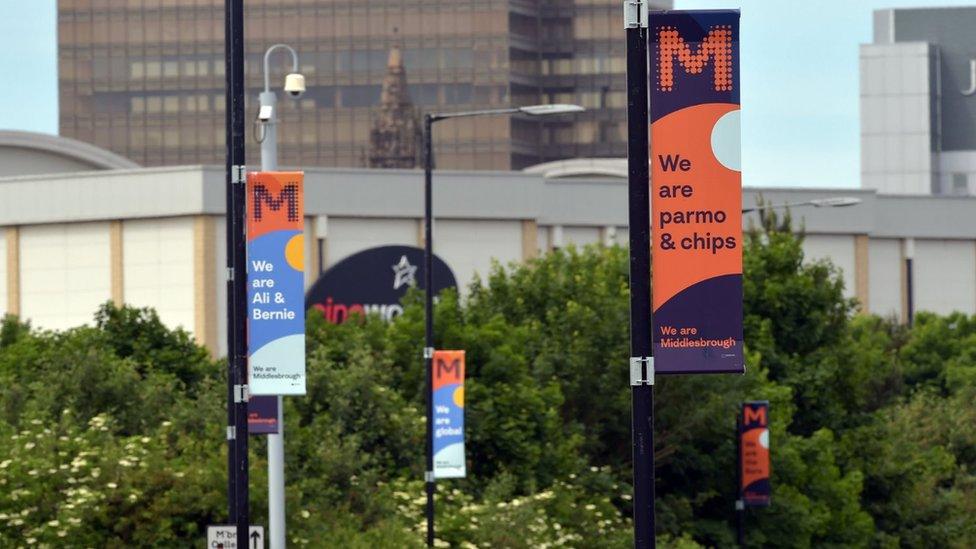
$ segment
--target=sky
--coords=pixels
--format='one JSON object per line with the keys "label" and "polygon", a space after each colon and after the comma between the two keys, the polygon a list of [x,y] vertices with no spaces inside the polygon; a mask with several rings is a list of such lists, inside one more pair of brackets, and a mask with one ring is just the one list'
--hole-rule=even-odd
{"label": "sky", "polygon": [[[976,4],[976,0],[675,0],[675,9],[708,9],[733,8],[741,10],[743,184],[752,186],[859,187],[858,45],[872,41],[872,10],[890,7],[920,7]],[[0,72],[7,82],[0,92],[0,128],[58,133],[57,88],[56,0],[0,0],[4,18],[0,19]]]}

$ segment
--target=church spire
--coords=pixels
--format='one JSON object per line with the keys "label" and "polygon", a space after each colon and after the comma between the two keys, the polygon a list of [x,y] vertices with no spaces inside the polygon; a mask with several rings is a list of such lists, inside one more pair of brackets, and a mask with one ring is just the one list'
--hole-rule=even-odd
{"label": "church spire", "polygon": [[387,72],[383,82],[378,113],[373,122],[369,140],[369,166],[379,168],[414,168],[417,164],[420,127],[417,114],[409,95],[402,52],[398,43],[394,42],[388,55]]}

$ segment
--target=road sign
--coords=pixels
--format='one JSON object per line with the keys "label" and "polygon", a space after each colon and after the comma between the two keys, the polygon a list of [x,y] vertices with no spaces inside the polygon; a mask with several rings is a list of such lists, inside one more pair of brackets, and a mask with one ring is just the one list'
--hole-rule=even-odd
{"label": "road sign", "polygon": [[209,525],[207,532],[207,549],[264,549],[264,526],[250,526],[248,541],[246,545],[238,546],[236,538],[236,526],[232,525]]}

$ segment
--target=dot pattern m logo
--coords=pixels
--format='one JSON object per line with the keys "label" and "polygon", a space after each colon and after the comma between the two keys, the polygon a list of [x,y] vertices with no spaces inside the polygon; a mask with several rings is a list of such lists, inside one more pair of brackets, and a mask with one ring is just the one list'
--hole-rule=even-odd
{"label": "dot pattern m logo", "polygon": [[657,77],[656,86],[658,91],[669,92],[675,88],[675,58],[683,70],[689,74],[701,74],[710,61],[713,66],[713,84],[715,92],[732,91],[733,87],[732,47],[733,33],[731,25],[713,25],[695,52],[674,26],[662,26],[657,29],[659,48],[659,54],[656,65],[657,69]]}
{"label": "dot pattern m logo", "polygon": [[299,213],[299,190],[297,184],[286,184],[276,198],[272,193],[264,184],[255,184],[253,187],[253,216],[256,221],[261,221],[263,216],[263,206],[267,206],[272,211],[278,212],[283,206],[287,205],[287,217],[289,222],[297,222],[300,218]]}

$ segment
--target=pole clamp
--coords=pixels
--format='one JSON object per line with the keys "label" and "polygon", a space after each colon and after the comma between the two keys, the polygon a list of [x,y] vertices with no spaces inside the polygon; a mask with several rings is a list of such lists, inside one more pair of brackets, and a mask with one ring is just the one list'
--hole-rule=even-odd
{"label": "pole clamp", "polygon": [[235,440],[236,438],[236,426],[227,426],[227,440]]}
{"label": "pole clamp", "polygon": [[242,165],[235,165],[231,167],[231,173],[232,183],[239,184],[245,183],[246,179],[246,166]]}
{"label": "pole clamp", "polygon": [[426,359],[432,359],[434,355],[435,349],[432,347],[424,347],[423,353],[423,357]]}
{"label": "pole clamp", "polygon": [[235,277],[235,268],[233,267],[227,267],[226,270],[226,280],[230,281],[234,281]]}
{"label": "pole clamp", "polygon": [[425,482],[430,483],[435,482],[435,476],[433,471],[425,471],[424,478]]}
{"label": "pole clamp", "polygon": [[648,5],[647,0],[624,0],[624,29],[635,28],[648,28]]}
{"label": "pole clamp", "polygon": [[237,403],[247,402],[249,399],[248,384],[238,385],[235,384],[233,389],[234,397],[234,402]]}
{"label": "pole clamp", "polygon": [[630,357],[630,382],[631,386],[654,385],[654,378],[655,374],[653,357]]}
{"label": "pole clamp", "polygon": [[738,511],[742,511],[745,509],[745,505],[743,500],[738,498],[735,502],[735,510]]}

